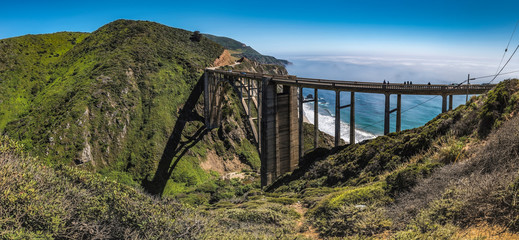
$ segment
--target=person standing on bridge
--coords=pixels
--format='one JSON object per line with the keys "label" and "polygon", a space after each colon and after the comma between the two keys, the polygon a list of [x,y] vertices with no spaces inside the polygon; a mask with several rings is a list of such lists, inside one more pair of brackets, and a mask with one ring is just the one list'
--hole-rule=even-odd
{"label": "person standing on bridge", "polygon": [[386,82],[384,78],[383,84],[386,84]]}

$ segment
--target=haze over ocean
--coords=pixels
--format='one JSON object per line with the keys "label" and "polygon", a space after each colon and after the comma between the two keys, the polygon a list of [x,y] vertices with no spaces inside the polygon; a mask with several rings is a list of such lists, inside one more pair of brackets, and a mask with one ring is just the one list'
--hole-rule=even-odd
{"label": "haze over ocean", "polygon": [[[337,56],[283,56],[294,64],[286,66],[290,74],[302,77],[355,81],[378,82],[388,81],[392,83],[402,83],[406,81],[411,81],[415,84],[443,84],[458,83],[466,80],[468,73],[473,77],[484,76],[494,73],[496,69],[496,64],[484,59],[439,59],[412,57]],[[361,141],[383,134],[384,102],[384,94],[378,94],[356,93],[356,140]],[[421,126],[441,113],[441,96],[402,95],[402,130],[414,128]],[[319,90],[319,129],[331,135],[334,135],[335,97],[335,91]],[[341,136],[345,141],[349,141],[349,108],[341,110]],[[306,103],[304,106],[305,114],[313,124],[313,103]],[[454,96],[453,108],[465,103],[466,95]],[[350,92],[341,92],[341,105],[349,104],[350,100]],[[391,131],[395,131],[396,114],[391,115]],[[391,95],[391,108],[396,108],[396,95]],[[492,78],[486,78],[472,82],[477,83],[489,82]],[[303,89],[304,96],[314,93],[312,89]],[[507,77],[517,77],[517,73],[508,75]]]}

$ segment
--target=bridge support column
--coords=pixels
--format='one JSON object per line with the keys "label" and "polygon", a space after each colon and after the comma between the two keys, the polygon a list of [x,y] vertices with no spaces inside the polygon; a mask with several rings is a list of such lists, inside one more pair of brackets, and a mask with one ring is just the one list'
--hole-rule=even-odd
{"label": "bridge support column", "polygon": [[389,134],[390,130],[390,95],[389,93],[385,93],[385,103],[384,120],[384,135],[385,135]]}
{"label": "bridge support column", "polygon": [[318,116],[318,88],[314,89],[314,148],[315,150],[318,146],[318,131],[319,133],[318,125],[319,121]]}
{"label": "bridge support column", "polygon": [[277,176],[277,160],[276,153],[277,147],[276,132],[276,96],[277,98],[276,89],[276,84],[272,84],[269,78],[262,78],[262,104],[261,132],[261,152],[260,156],[261,160],[261,185],[265,186],[273,182],[273,181]]}
{"label": "bridge support column", "polygon": [[447,95],[442,95],[442,113],[446,112],[447,110]]}
{"label": "bridge support column", "polygon": [[219,74],[211,74],[210,76],[208,75],[206,83],[203,89],[208,91],[203,96],[208,98],[204,100],[204,107],[206,107],[204,110],[204,114],[208,114],[205,117],[206,128],[211,129],[218,127],[220,123],[221,111],[220,113],[221,101],[221,97],[222,99],[221,92],[222,88]]}
{"label": "bridge support column", "polygon": [[453,95],[449,95],[449,111],[453,109]]}
{"label": "bridge support column", "polygon": [[350,144],[355,144],[355,92],[351,92],[350,95]]}
{"label": "bridge support column", "polygon": [[335,147],[337,147],[339,146],[340,138],[340,99],[340,91],[336,91],[335,111]]}
{"label": "bridge support column", "polygon": [[248,108],[248,117],[250,118],[252,117],[251,108],[252,96],[251,83],[251,79],[248,79],[247,86],[247,96],[248,96],[247,100]]}
{"label": "bridge support column", "polygon": [[298,88],[298,108],[299,112],[298,125],[298,130],[299,146],[298,151],[299,149],[299,154],[302,158],[304,155],[304,142],[303,133],[304,129],[303,124],[304,115],[303,106],[303,94],[302,92],[303,88]]}
{"label": "bridge support column", "polygon": [[[289,142],[289,159],[286,160],[288,163],[288,168],[286,171],[282,171],[281,174],[294,171],[299,165],[300,158],[303,157],[304,153],[302,155],[299,151],[299,146],[304,144],[302,140],[298,135],[301,127],[303,126],[298,124],[300,116],[298,113],[298,88],[290,86],[288,94],[289,101],[288,104],[288,112],[287,116],[289,119],[289,133],[290,137]],[[282,159],[281,159],[281,161],[286,161]]]}
{"label": "bridge support column", "polygon": [[278,177],[287,172],[291,172],[298,166],[300,156],[299,129],[298,95],[298,87],[283,86],[283,91],[277,94],[277,85],[270,82],[269,78],[262,79],[261,94],[261,112],[262,116],[260,122],[261,149],[260,153],[261,163],[261,185],[264,186],[271,184]]}
{"label": "bridge support column", "polygon": [[210,103],[209,84],[209,72],[206,70],[205,69],[204,76],[204,112],[205,124],[208,129],[209,127],[209,113]]}
{"label": "bridge support column", "polygon": [[396,115],[396,132],[400,132],[401,130],[401,94],[398,94],[397,97],[397,108]]}

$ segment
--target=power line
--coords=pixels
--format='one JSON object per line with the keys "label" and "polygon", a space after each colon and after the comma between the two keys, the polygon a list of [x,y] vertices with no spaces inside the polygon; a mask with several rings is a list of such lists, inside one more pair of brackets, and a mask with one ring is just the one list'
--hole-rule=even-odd
{"label": "power line", "polygon": [[508,50],[509,46],[511,42],[511,40],[512,40],[516,30],[519,23],[519,20],[518,20],[511,35],[508,43],[504,51],[503,55],[497,68],[496,71],[495,75],[497,75],[500,67],[501,67],[502,62]]}
{"label": "power line", "polygon": [[510,57],[507,61],[503,66],[499,72],[494,77],[489,83],[492,83],[497,77],[510,61],[518,49],[519,47],[519,43]]}
{"label": "power line", "polygon": [[[493,77],[497,75],[493,74],[491,75],[481,76],[468,79],[471,81],[480,79]],[[513,73],[515,73],[519,72],[519,70],[514,70],[516,71],[512,71],[498,74],[498,76],[505,75]],[[466,80],[465,80],[458,84],[459,85],[460,85],[468,81]]]}
{"label": "power line", "polygon": [[401,112],[402,113],[404,113],[408,111],[424,104],[432,100],[437,97],[439,96],[437,95],[433,97],[432,97],[429,99],[425,101],[410,108],[406,110]]}
{"label": "power line", "polygon": [[[504,69],[506,66],[510,61],[516,52],[519,47],[519,43],[510,57],[500,70],[497,72],[496,73],[494,77],[489,83],[492,83],[497,77]],[[513,31],[506,48],[500,63],[498,67],[498,69],[500,68],[502,60],[503,60],[505,55],[508,50],[508,48],[512,39],[514,35],[516,30],[519,23],[519,19],[516,23],[516,24]]]}
{"label": "power line", "polygon": [[488,83],[492,83],[497,77],[498,76],[513,73],[519,72],[519,70],[505,73],[501,73],[509,62],[519,47],[519,44],[516,48],[510,57],[502,68],[501,69],[501,65],[508,50],[510,44],[516,31],[519,24],[519,20],[518,20],[511,35],[504,52],[496,71],[496,73],[492,75],[482,76],[468,79],[461,82],[457,85],[459,86],[469,81],[470,80],[474,80],[492,77],[494,78]]}

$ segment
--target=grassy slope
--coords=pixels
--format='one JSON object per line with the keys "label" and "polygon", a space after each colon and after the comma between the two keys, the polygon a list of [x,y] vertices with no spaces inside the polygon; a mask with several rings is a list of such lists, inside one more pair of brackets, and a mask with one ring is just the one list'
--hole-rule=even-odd
{"label": "grassy slope", "polygon": [[22,145],[2,135],[0,141],[0,202],[0,237],[7,239],[94,239],[249,239],[253,237],[259,239],[271,239],[277,237],[283,239],[294,239],[295,233],[292,229],[298,214],[282,204],[272,203],[259,206],[250,203],[234,209],[221,208],[217,210],[193,209],[170,199],[158,199],[139,190],[109,179],[98,174],[68,166],[50,167],[24,153]]}
{"label": "grassy slope", "polygon": [[78,44],[90,34],[86,33],[63,32],[61,33],[38,35],[30,35],[8,39],[0,40],[0,132],[4,129],[7,122],[27,112],[30,104],[35,97],[49,82],[54,81],[51,77],[54,71],[53,66],[62,60],[64,54]]}
{"label": "grassy slope", "polygon": [[[88,161],[83,167],[101,170],[106,169],[106,173],[131,182],[132,177],[138,181],[153,177],[157,163],[165,151],[165,146],[179,115],[179,111],[203,73],[203,69],[211,64],[223,51],[222,47],[205,38],[198,42],[190,41],[191,32],[173,28],[151,22],[119,20],[104,26],[91,34],[63,33],[22,37],[2,40],[7,51],[14,54],[0,55],[7,68],[27,68],[16,71],[2,71],[1,81],[8,81],[10,88],[1,90],[9,93],[3,103],[9,106],[22,106],[17,102],[27,103],[15,111],[8,111],[0,117],[0,123],[7,124],[3,132],[23,143],[30,152],[49,162],[70,164],[73,160],[77,162]],[[177,181],[198,183],[211,176],[200,168],[198,157],[202,153],[186,155],[178,165]],[[27,92],[32,82],[22,72],[44,78],[34,96],[29,96]],[[38,51],[60,56],[44,65],[30,63],[40,56]],[[47,38],[56,39],[56,50],[44,44]],[[186,136],[197,131],[196,127],[186,128]],[[23,47],[26,42],[32,42],[35,50]],[[19,58],[28,59],[29,63],[22,62]],[[14,47],[19,47],[18,51],[12,51]],[[47,62],[48,55],[42,55]],[[71,44],[76,37],[75,45]]]}

